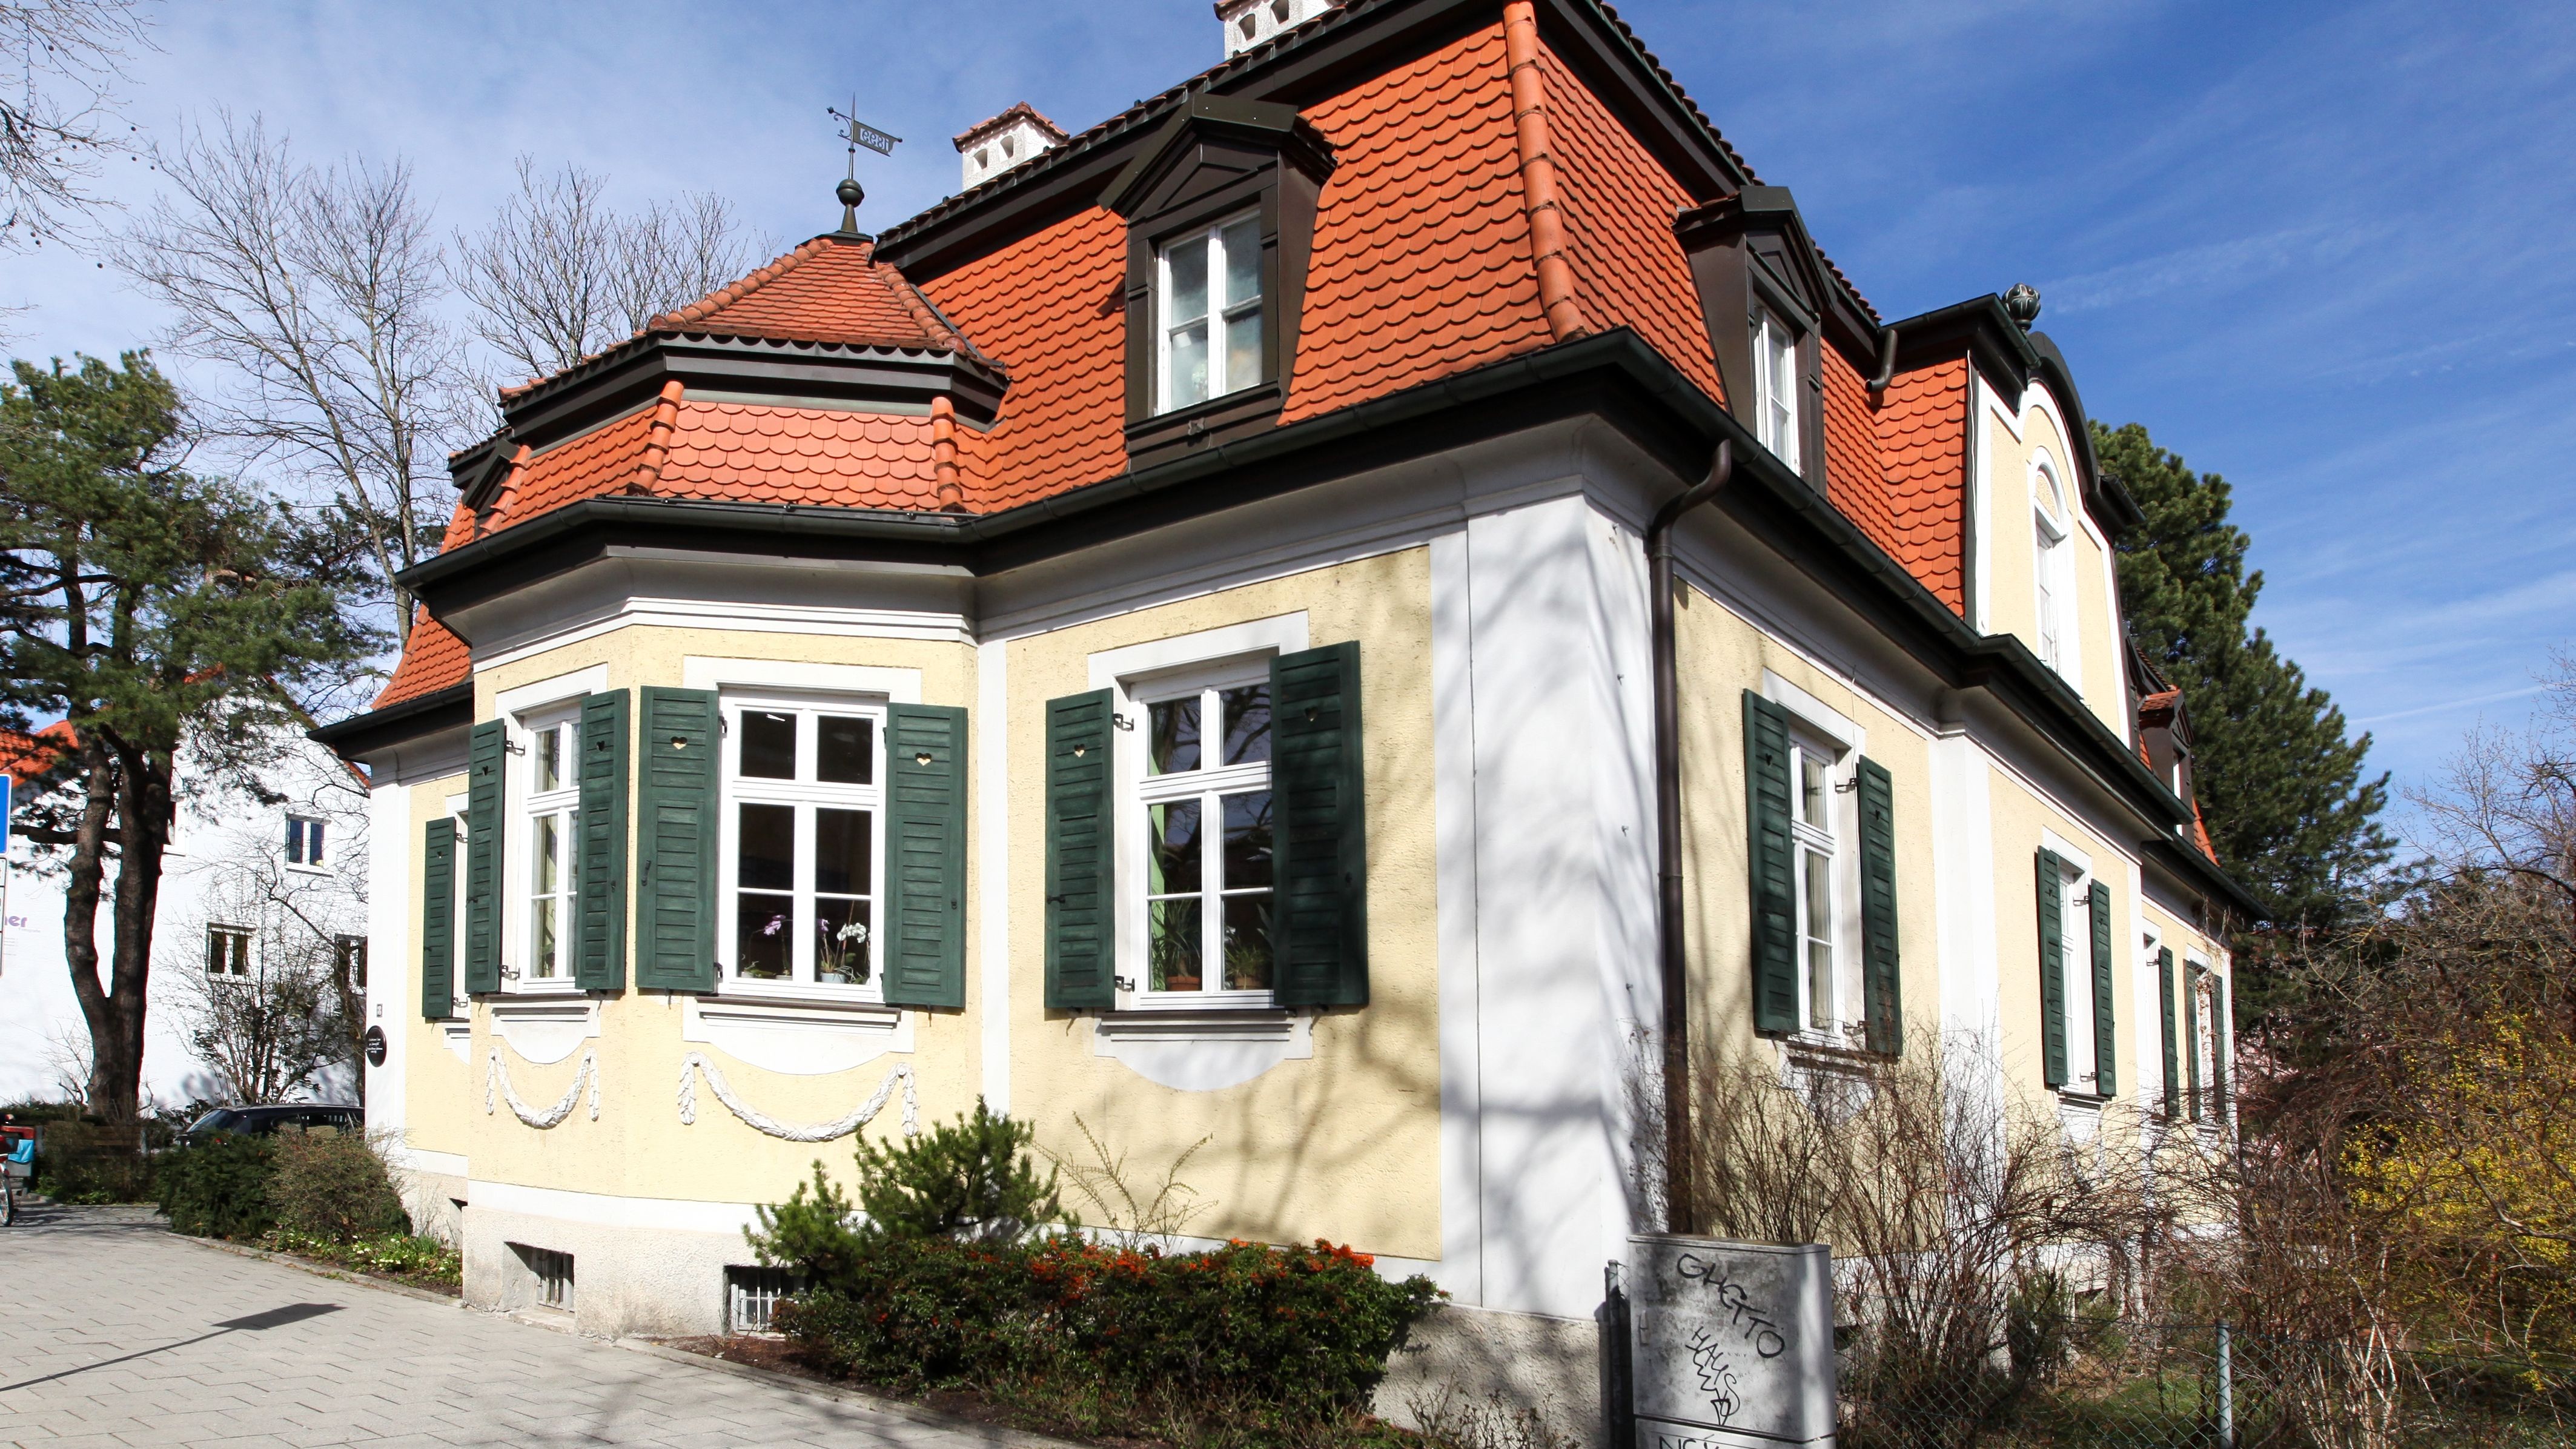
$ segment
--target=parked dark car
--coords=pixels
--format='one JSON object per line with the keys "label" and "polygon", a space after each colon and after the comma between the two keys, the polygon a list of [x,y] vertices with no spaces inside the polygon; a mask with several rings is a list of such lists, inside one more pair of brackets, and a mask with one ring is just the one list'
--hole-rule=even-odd
{"label": "parked dark car", "polygon": [[183,1132],[182,1141],[193,1146],[221,1135],[272,1135],[282,1132],[360,1133],[364,1126],[363,1110],[355,1106],[320,1104],[291,1104],[221,1108],[206,1113]]}

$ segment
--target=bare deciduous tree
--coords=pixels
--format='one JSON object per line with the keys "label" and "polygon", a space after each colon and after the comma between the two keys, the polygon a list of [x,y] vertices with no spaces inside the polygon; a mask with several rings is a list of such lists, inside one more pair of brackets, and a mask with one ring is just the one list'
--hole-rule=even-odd
{"label": "bare deciduous tree", "polygon": [[439,246],[404,161],[379,166],[357,159],[320,171],[295,159],[287,137],[271,137],[258,116],[239,124],[226,115],[214,132],[193,132],[153,155],[172,186],[120,239],[115,263],[176,316],[165,345],[220,365],[228,384],[196,407],[199,425],[238,448],[245,464],[274,460],[335,507],[390,587],[397,638],[408,637],[412,601],[391,577],[435,550],[440,534],[445,453],[475,415],[461,346],[442,316],[447,296]]}
{"label": "bare deciduous tree", "polygon": [[[337,918],[331,893],[261,849],[236,848],[208,865],[215,873],[195,917],[166,932],[165,1001],[182,1034],[233,1103],[272,1103],[316,1084],[333,1066],[355,1067],[363,1004],[349,984],[339,941],[354,923]],[[207,942],[216,927],[248,932],[249,948],[240,973],[212,969]]]}
{"label": "bare deciduous tree", "polygon": [[138,0],[12,0],[0,6],[0,48],[19,70],[15,93],[0,92],[0,235],[10,244],[59,235],[67,214],[96,204],[81,184],[95,176],[98,159],[126,148],[125,132],[116,127],[111,89],[120,76],[126,47],[147,42]]}
{"label": "bare deciduous tree", "polygon": [[756,259],[757,248],[720,197],[699,193],[622,215],[608,203],[605,176],[570,164],[553,173],[541,172],[532,156],[517,160],[518,192],[483,233],[456,237],[455,283],[477,309],[476,333],[527,377],[550,375],[640,331],[653,317],[736,280]]}

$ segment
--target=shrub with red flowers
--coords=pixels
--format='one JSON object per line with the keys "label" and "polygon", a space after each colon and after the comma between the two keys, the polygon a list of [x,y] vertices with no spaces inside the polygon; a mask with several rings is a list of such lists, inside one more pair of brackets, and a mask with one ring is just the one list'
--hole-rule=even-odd
{"label": "shrub with red flowers", "polygon": [[1364,1408],[1391,1355],[1440,1296],[1425,1277],[1393,1282],[1377,1274],[1369,1256],[1326,1243],[1285,1248],[1238,1242],[1207,1252],[1176,1254],[1116,1249],[1066,1233],[1019,1245],[992,1246],[932,1237],[875,1242],[781,1306],[774,1322],[817,1364],[855,1379],[905,1391],[964,1387],[1025,1402],[1041,1400],[1093,1432],[1132,1431],[1215,1412],[1277,1425],[1341,1420]]}

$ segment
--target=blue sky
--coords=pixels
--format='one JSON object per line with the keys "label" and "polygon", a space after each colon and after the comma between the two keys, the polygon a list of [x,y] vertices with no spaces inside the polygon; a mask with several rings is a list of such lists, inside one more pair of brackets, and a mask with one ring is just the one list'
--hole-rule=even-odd
{"label": "blue sky", "polygon": [[[2379,740],[2373,761],[2409,782],[2435,769],[2474,720],[2519,723],[2550,650],[2576,633],[2576,524],[2563,461],[2576,453],[2576,276],[2567,239],[2576,197],[2576,6],[2154,3],[2150,0],[1774,3],[1634,0],[1621,11],[1767,181],[1793,187],[1817,236],[1884,313],[1898,317],[2029,280],[2097,419],[2146,422],[2164,445],[2231,479],[2267,585],[2257,619]],[[523,152],[607,171],[622,201],[712,189],[770,234],[792,241],[835,224],[841,153],[822,109],[858,91],[861,116],[909,139],[891,161],[863,155],[867,224],[908,216],[957,184],[949,134],[1022,99],[1075,130],[1212,62],[1219,38],[1206,0],[783,4],[236,3],[159,7],[158,51],[134,57],[127,114],[155,136],[227,108],[263,114],[312,156],[405,154],[449,226],[479,225]],[[51,249],[0,261],[0,303],[28,305],[10,345],[21,355],[113,350],[148,337],[162,320],[86,257]],[[120,161],[108,189],[129,201],[149,193],[149,170]]]}

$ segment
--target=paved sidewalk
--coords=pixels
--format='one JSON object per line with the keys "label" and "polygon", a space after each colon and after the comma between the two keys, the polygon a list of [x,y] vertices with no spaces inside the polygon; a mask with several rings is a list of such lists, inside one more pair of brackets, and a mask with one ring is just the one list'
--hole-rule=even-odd
{"label": "paved sidewalk", "polygon": [[0,1236],[0,1446],[261,1444],[409,1446],[563,1444],[634,1446],[837,1445],[914,1449],[990,1449],[1031,1444],[1032,1437],[965,1425],[938,1425],[477,1312],[320,1277],[277,1263],[219,1252],[169,1235],[144,1209],[36,1207]]}

